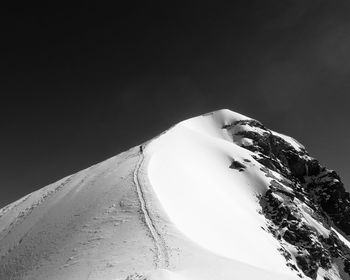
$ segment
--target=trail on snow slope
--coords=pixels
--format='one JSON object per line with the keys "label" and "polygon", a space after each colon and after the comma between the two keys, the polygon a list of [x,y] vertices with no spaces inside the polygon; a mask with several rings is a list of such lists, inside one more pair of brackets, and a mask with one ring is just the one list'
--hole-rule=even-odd
{"label": "trail on snow slope", "polygon": [[134,174],[133,174],[135,186],[136,186],[137,194],[143,216],[144,216],[144,221],[149,231],[155,245],[156,249],[156,268],[167,268],[169,265],[169,259],[167,249],[165,243],[157,229],[155,224],[151,217],[147,204],[145,197],[144,191],[139,179],[139,172],[144,160],[144,156],[143,153],[144,147],[140,145],[139,159],[134,170]]}

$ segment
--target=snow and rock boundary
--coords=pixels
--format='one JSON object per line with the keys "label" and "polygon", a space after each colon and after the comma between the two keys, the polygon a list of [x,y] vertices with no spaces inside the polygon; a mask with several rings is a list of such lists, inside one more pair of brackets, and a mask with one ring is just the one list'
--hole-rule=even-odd
{"label": "snow and rock boundary", "polygon": [[233,279],[246,280],[255,279],[274,280],[311,279],[324,280],[349,279],[350,256],[349,237],[350,222],[348,218],[350,198],[336,173],[323,167],[307,154],[305,147],[292,138],[272,131],[256,120],[228,110],[220,110],[180,122],[168,130],[144,144],[75,174],[61,186],[62,180],[24,198],[0,211],[0,249],[1,255],[0,278],[35,280],[47,279],[58,280],[68,279],[149,280],[226,280]]}

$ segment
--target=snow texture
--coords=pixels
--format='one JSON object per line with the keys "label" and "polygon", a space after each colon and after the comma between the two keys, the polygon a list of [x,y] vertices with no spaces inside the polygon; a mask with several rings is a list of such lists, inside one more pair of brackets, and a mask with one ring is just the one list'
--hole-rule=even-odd
{"label": "snow texture", "polygon": [[45,279],[182,280],[195,280],[264,279],[268,280],[317,279],[350,279],[350,220],[350,196],[345,190],[338,175],[333,171],[321,166],[318,161],[308,155],[304,146],[294,139],[270,130],[257,121],[229,110],[220,110],[181,122],[149,141],[112,158],[70,176],[30,194],[0,210],[0,279]]}

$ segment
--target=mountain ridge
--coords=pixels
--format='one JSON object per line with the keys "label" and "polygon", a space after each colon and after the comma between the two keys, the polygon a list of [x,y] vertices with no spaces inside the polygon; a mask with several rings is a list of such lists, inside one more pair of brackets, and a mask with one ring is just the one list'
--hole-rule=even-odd
{"label": "mountain ridge", "polygon": [[77,173],[66,177],[11,204],[0,210],[0,278],[9,279],[156,279],[192,280],[201,279],[308,279],[349,279],[350,267],[349,227],[350,217],[350,197],[336,172],[326,168],[308,154],[304,146],[291,137],[270,130],[258,121],[226,109],[222,109],[183,121],[143,144]]}

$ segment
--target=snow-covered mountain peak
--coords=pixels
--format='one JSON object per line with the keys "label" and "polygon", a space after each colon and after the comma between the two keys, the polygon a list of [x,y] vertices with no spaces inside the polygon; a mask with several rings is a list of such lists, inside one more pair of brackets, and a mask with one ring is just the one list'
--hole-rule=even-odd
{"label": "snow-covered mountain peak", "polygon": [[270,130],[258,121],[226,109],[222,109],[183,121],[146,143],[52,184],[17,201],[0,210],[0,279],[121,279],[125,280],[160,279],[190,280],[229,279],[350,279],[350,249],[349,245],[350,223],[350,197],[336,173],[324,167],[315,159],[309,156],[304,146],[294,139]]}

